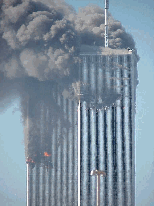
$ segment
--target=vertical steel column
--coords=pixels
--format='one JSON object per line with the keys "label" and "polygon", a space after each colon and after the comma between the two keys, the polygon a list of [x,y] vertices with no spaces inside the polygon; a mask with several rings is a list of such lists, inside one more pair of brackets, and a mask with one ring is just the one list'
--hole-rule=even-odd
{"label": "vertical steel column", "polygon": [[[62,132],[62,124],[63,124],[61,119],[60,124],[60,141],[59,139],[60,143],[60,169],[59,167],[60,171],[60,175],[61,173],[60,178],[60,206],[63,206],[63,185],[64,187],[63,182],[63,168],[64,170],[63,166],[64,168],[63,163],[63,137],[64,139]],[[63,110],[62,105],[63,105],[62,102],[62,96],[60,96],[60,106]]]}
{"label": "vertical steel column", "polygon": [[78,106],[78,102],[76,101],[74,101],[74,113],[73,111],[74,119],[73,117],[74,121],[74,199],[75,201],[74,206],[77,206],[78,204],[78,112],[77,110]]}
{"label": "vertical steel column", "polygon": [[39,182],[40,184],[40,165],[38,162],[35,166],[36,170],[36,174],[35,172],[36,177],[35,180],[36,178],[35,189],[35,206],[38,206],[40,201],[39,202],[39,198],[40,194],[39,196],[40,191],[39,184],[40,186]]}
{"label": "vertical steel column", "polygon": [[29,192],[28,190],[29,194],[29,202],[28,200],[29,204],[28,206],[33,206],[33,198],[32,200],[33,196],[33,171],[31,166],[29,164],[28,169],[29,173],[28,171],[29,175],[29,178],[28,176],[29,182],[29,188],[28,186]]}
{"label": "vertical steel column", "polygon": [[[37,113],[36,111],[37,117],[36,115],[37,121],[36,120],[37,128],[37,132],[38,130],[37,134],[38,134],[36,137],[38,141],[37,144],[37,151],[36,155],[38,155],[38,160],[35,165],[35,206],[39,206],[40,200],[40,153],[42,149],[42,139],[41,135],[42,131],[42,103],[40,99],[37,103],[36,107],[37,111],[36,109]],[[40,89],[40,93],[42,89],[41,86],[41,84],[39,88]]]}
{"label": "vertical steel column", "polygon": [[129,70],[128,73],[129,71],[128,79],[129,77],[129,124],[130,136],[129,143],[130,155],[129,159],[130,158],[131,178],[130,183],[131,181],[131,202],[132,206],[135,206],[133,205],[133,201],[132,199],[134,196],[133,182],[132,178],[133,180],[133,152],[134,152],[132,148],[133,148],[132,143],[133,145],[133,129],[132,122],[133,124],[132,111],[132,103],[133,105],[132,98],[132,77],[131,72],[132,74],[131,67],[131,57],[129,56],[127,56],[127,66]]}
{"label": "vertical steel column", "polygon": [[84,155],[83,140],[83,125],[82,127],[83,123],[83,103],[80,102],[80,205],[83,206],[84,204],[84,200],[83,202],[84,197],[83,184],[84,186],[83,182],[84,176],[85,175],[83,171],[84,171],[83,166],[83,160],[84,156],[83,153]]}
{"label": "vertical steel column", "polygon": [[[26,201],[26,205],[29,206],[30,206],[30,196],[29,191],[30,185],[30,181],[29,174],[30,176],[29,168],[29,164],[26,165],[27,173],[27,183],[26,184],[27,188],[26,199],[27,197]],[[27,134],[26,138],[29,139],[29,98],[28,96],[27,103],[27,113],[26,128],[26,136]],[[26,156],[30,155],[29,154],[29,151],[26,151]],[[28,145],[28,141],[26,146],[27,148],[25,149],[29,150]]]}
{"label": "vertical steel column", "polygon": [[81,113],[80,109],[81,111],[81,103],[79,98],[78,109],[78,206],[80,206],[81,199],[80,194],[81,196],[81,175],[80,171],[81,165],[81,153],[80,155],[81,147],[81,127],[80,129],[81,125],[81,116],[80,111]]}
{"label": "vertical steel column", "polygon": [[45,174],[46,176],[45,169],[46,169],[44,165],[43,164],[42,175],[42,206],[45,206],[46,201],[45,194],[46,190],[45,192],[46,187]]}
{"label": "vertical steel column", "polygon": [[[57,155],[56,159],[57,163],[57,171],[56,169],[57,177],[57,185],[56,183],[57,191],[57,205],[60,206],[61,202],[61,192],[60,194],[61,186],[61,177],[62,173],[60,169],[61,167],[61,163],[60,165],[61,161],[60,159],[61,155],[61,126],[62,112],[64,111],[61,111],[61,115],[58,119],[57,117],[57,133],[56,137],[57,147]],[[56,100],[57,107],[61,107],[59,106],[60,104],[60,92],[58,87],[57,91],[57,95]],[[67,188],[69,186],[68,184]]]}
{"label": "vertical steel column", "polygon": [[125,135],[125,115],[124,111],[125,107],[124,102],[124,89],[123,72],[124,66],[122,62],[121,62],[123,66],[121,69],[121,97],[122,95],[121,102],[121,126],[122,142],[122,155],[121,153],[122,161],[122,176],[123,180],[122,178],[123,186],[123,205],[126,205],[127,203],[127,199],[126,182],[126,159],[125,155],[126,156]]}
{"label": "vertical steel column", "polygon": [[135,150],[136,146],[135,133],[135,121],[136,105],[136,87],[138,82],[137,77],[137,59],[136,55],[131,56],[131,70],[130,68],[132,82],[131,83],[131,90],[132,96],[131,94],[132,105],[131,110],[132,108],[132,119],[131,123],[132,131],[132,172],[131,176],[132,180],[132,186],[131,190],[132,200],[132,206],[135,206],[135,194],[136,196],[135,184],[136,174],[135,176],[136,170],[136,164]]}
{"label": "vertical steel column", "polygon": [[72,127],[73,129],[72,124],[72,100],[68,99],[68,105],[67,110],[68,118],[68,122],[69,122],[71,126],[68,129],[68,136],[67,134],[68,142],[68,146],[67,150],[68,158],[68,205],[70,206],[74,203],[72,202],[73,192],[72,188],[73,180],[73,154],[72,156],[73,150],[73,138]]}
{"label": "vertical steel column", "polygon": [[76,187],[75,182],[75,149],[74,147],[75,143],[75,139],[76,137],[74,135],[74,128],[75,130],[74,126],[75,122],[74,121],[74,112],[75,108],[74,105],[74,101],[72,101],[72,110],[71,115],[72,123],[71,121],[72,127],[72,155],[71,153],[72,157],[72,203],[74,206],[78,206],[76,205],[75,204],[75,185]]}
{"label": "vertical steel column", "polygon": [[[51,106],[49,104],[47,111],[47,132],[48,132],[47,134],[50,139],[49,143],[51,143],[48,146],[49,152],[51,155],[52,151],[52,134],[53,130],[52,132],[53,127],[51,126],[52,122],[52,114],[51,110],[52,110]],[[53,167],[52,157],[50,157],[50,161],[49,159],[51,165],[48,166],[47,178],[48,186],[48,190],[46,190],[47,194],[47,201],[48,205],[46,206],[51,206],[51,193],[52,175],[51,176]],[[52,93],[49,94],[52,95]],[[51,105],[51,102],[50,103]]]}
{"label": "vertical steel column", "polygon": [[[99,111],[97,107],[96,108],[96,169],[99,170],[100,163],[99,152],[100,147],[99,134]],[[98,81],[99,83],[98,78],[98,66],[99,58],[97,55],[95,58],[95,77],[96,87],[95,85],[96,89],[96,102],[95,102],[97,106],[99,99],[98,101],[99,91],[98,86],[99,88]]]}
{"label": "vertical steel column", "polygon": [[[67,205],[67,198],[66,200],[67,193],[66,195],[67,191],[67,171],[68,173],[67,166],[67,133],[66,128],[63,127],[63,138],[64,138],[63,142],[62,157],[62,177],[63,175],[62,180],[62,206],[65,205]],[[66,105],[66,98],[63,97],[62,100],[62,106],[64,114],[64,118],[67,122]]]}
{"label": "vertical steel column", "polygon": [[[108,152],[107,136],[107,118],[106,109],[104,109],[104,144],[105,158],[104,156],[105,162],[105,171],[107,175],[108,173],[108,156],[107,152],[108,154],[107,150]],[[108,175],[105,180],[105,194],[104,192],[105,198],[104,198],[105,200],[105,206],[108,206]]]}
{"label": "vertical steel column", "polygon": [[[54,156],[55,160],[54,171],[54,180],[55,178],[54,182],[55,180],[54,185],[54,195],[53,199],[54,197],[55,206],[58,205],[57,202],[58,197],[57,199],[58,189],[57,184],[58,180],[57,177],[58,163],[57,164],[58,159],[57,161],[58,151],[57,136],[58,132],[57,129],[58,131],[58,123],[57,121],[54,128],[55,128],[55,134],[54,139],[55,137],[54,143],[55,141]],[[58,87],[56,84],[55,91],[55,101],[57,105],[58,93]],[[58,121],[58,119],[56,120]]]}
{"label": "vertical steel column", "polygon": [[49,186],[48,189],[48,206],[51,206],[51,168],[49,168],[48,175],[48,182]]}
{"label": "vertical steel column", "polygon": [[73,120],[74,116],[73,114],[74,108],[74,102],[70,100],[70,109],[71,107],[70,114],[70,121],[71,125],[70,130],[71,134],[70,135],[71,141],[70,150],[71,162],[70,167],[71,173],[70,182],[71,180],[70,194],[71,192],[70,204],[74,204],[73,205],[75,204],[74,197],[74,182],[75,184],[74,179],[75,176],[74,171],[74,146],[73,148],[74,144],[74,137],[75,139],[74,134],[74,118]]}
{"label": "vertical steel column", "polygon": [[[87,117],[88,115],[87,119],[88,118],[87,122],[88,120],[88,135],[87,133],[88,137],[88,158],[87,165],[88,163],[87,167],[90,174],[92,159],[91,143],[92,139],[91,130],[91,109],[89,104],[87,104],[87,114],[88,112]],[[88,91],[89,95],[91,91],[90,87],[91,89],[90,82],[91,84],[90,77],[90,58],[88,57],[86,57],[87,73],[87,82],[89,86],[88,89]],[[89,198],[88,199],[88,205],[91,205],[92,203],[91,198],[92,186],[92,182],[89,174],[87,189],[88,189],[88,190],[87,194]]]}
{"label": "vertical steel column", "polygon": [[30,201],[29,192],[29,188],[30,184],[29,186],[30,181],[29,183],[30,179],[29,181],[29,174],[30,176],[29,171],[29,164],[27,164],[27,186],[26,184],[27,188],[27,204],[25,205],[30,206]]}
{"label": "vertical steel column", "polygon": [[117,184],[117,147],[116,126],[116,106],[112,106],[112,160],[113,174],[113,178],[112,176],[113,180],[113,204],[114,206],[118,206],[118,202],[117,201],[118,196],[117,192],[118,194],[117,187],[118,189]]}
{"label": "vertical steel column", "polygon": [[97,151],[96,156],[96,169],[99,170],[99,164],[100,166],[99,161],[99,141],[98,128],[99,124],[98,126],[98,119],[99,113],[98,115],[99,112],[96,108],[96,153]]}
{"label": "vertical steel column", "polygon": [[[69,165],[69,143],[68,139],[69,131],[67,128],[66,137],[66,170],[68,169]],[[69,205],[69,195],[68,197],[69,193],[69,185],[70,187],[69,182],[69,173],[68,175],[69,172],[67,170],[66,174],[66,204]],[[68,122],[68,99],[66,99],[66,118]]]}
{"label": "vertical steel column", "polygon": [[[88,113],[88,163],[87,161],[88,164],[87,166],[89,173],[91,169],[91,129],[90,120],[91,122],[90,117],[90,109],[89,107],[87,111]],[[91,193],[91,180],[90,175],[89,175],[87,187],[88,193],[87,193],[89,198],[88,199],[88,205],[90,206],[91,204],[90,191]]]}
{"label": "vertical steel column", "polygon": [[[62,135],[61,140],[61,154],[60,156],[61,166],[60,170],[61,168],[61,185],[60,192],[61,196],[60,203],[61,201],[61,206],[63,206],[64,193],[64,189],[66,186],[64,184],[65,180],[64,182],[64,168],[65,170],[64,166],[65,168],[64,161],[64,154],[65,150],[64,148],[64,144],[66,140],[65,138],[66,138],[63,132],[64,131],[64,127],[63,126],[62,127],[63,123],[61,119],[61,137]],[[65,119],[64,116],[64,98],[65,97],[61,96],[60,105],[63,111],[63,119]]]}

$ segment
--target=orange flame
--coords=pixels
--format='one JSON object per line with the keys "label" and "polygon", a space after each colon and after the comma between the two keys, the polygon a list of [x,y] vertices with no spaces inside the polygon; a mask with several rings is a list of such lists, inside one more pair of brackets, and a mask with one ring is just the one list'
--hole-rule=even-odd
{"label": "orange flame", "polygon": [[49,154],[46,152],[44,152],[44,156],[48,157],[52,155],[50,154]]}
{"label": "orange flame", "polygon": [[26,161],[26,163],[36,163],[31,159],[33,158],[28,157]]}

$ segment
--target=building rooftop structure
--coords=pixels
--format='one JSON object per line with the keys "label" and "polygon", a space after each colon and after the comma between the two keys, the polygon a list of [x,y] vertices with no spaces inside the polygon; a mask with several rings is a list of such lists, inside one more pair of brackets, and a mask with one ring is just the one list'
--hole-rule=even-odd
{"label": "building rooftop structure", "polygon": [[107,48],[99,46],[92,46],[86,45],[82,45],[80,49],[80,55],[125,55],[134,53],[136,56],[137,54],[136,50],[133,50],[129,48],[127,49],[114,49],[107,47]]}

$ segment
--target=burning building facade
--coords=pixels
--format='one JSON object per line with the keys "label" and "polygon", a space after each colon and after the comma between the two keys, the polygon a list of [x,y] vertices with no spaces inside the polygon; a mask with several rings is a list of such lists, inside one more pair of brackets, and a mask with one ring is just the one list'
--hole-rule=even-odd
{"label": "burning building facade", "polygon": [[[27,162],[27,205],[71,205],[72,203],[77,206],[77,197],[76,195],[78,190],[77,185],[77,181],[78,177],[77,170],[78,165],[77,164],[77,102],[64,98],[59,90],[59,86],[55,84],[55,86],[52,85],[52,93],[44,100],[40,100],[38,107],[36,106],[34,114],[35,117],[35,113],[40,116],[34,119],[40,120],[34,122],[31,130],[30,128],[28,119],[30,115],[29,114],[26,122],[26,129],[25,133],[29,135],[24,139],[28,140],[27,147],[27,153],[26,153],[28,157]],[[35,139],[30,137],[34,134],[35,128],[37,131],[37,138]],[[34,147],[35,143],[30,141],[35,141],[39,146]],[[53,101],[57,104],[53,106]],[[41,91],[43,87],[41,84]],[[38,114],[38,108],[40,111]]]}
{"label": "burning building facade", "polygon": [[[79,81],[72,86],[73,90],[71,95],[62,95],[57,84],[52,89],[52,101],[54,100],[57,105],[57,113],[52,120],[52,115],[50,107],[50,103],[45,105],[42,102],[40,108],[40,121],[37,127],[33,126],[32,131],[37,128],[40,134],[39,153],[36,150],[33,154],[34,162],[30,159],[27,165],[27,205],[51,205],[58,206],[62,205],[73,206],[86,205],[91,206],[96,204],[96,182],[95,178],[90,176],[91,170],[102,170],[106,172],[106,177],[101,179],[100,190],[100,203],[106,205],[129,205],[135,205],[135,106],[137,78],[137,55],[134,51],[123,49],[115,49],[87,46],[82,46],[80,54],[81,61],[79,67]],[[46,141],[44,136],[48,136],[46,144],[41,141]],[[39,157],[37,162],[37,156]]]}
{"label": "burning building facade", "polygon": [[[108,11],[110,1],[105,0],[105,10],[94,5],[79,9],[78,13],[69,5],[62,0],[41,1],[37,0],[1,0],[0,5],[0,83],[1,87],[0,94],[0,106],[5,109],[11,103],[14,98],[19,98],[21,103],[21,110],[25,132],[25,153],[27,165],[27,206],[44,206],[49,205],[58,206],[95,205],[96,193],[95,178],[90,176],[91,170],[104,170],[107,175],[101,182],[101,204],[110,205],[134,205],[135,187],[135,142],[134,137],[135,99],[137,76],[136,70],[138,57],[135,52],[135,43],[131,35],[127,33],[121,23],[113,18]],[[126,50],[130,46],[134,51]]]}

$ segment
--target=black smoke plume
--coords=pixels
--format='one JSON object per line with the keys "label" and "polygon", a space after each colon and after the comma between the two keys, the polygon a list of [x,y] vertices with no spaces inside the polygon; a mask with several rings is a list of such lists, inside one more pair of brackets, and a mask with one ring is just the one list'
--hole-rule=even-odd
{"label": "black smoke plume", "polygon": [[[66,89],[72,85],[72,83],[78,82],[78,72],[79,54],[81,45],[87,45],[104,46],[104,10],[97,6],[88,6],[79,10],[77,14],[74,9],[63,1],[57,1],[55,0],[43,2],[34,0],[1,0],[0,3],[0,88],[0,101],[1,111],[5,109],[12,102],[14,98],[20,98],[24,125],[25,125],[25,138],[26,156],[30,156],[38,160],[38,156],[46,152],[50,153],[51,137],[52,133],[50,128],[57,122],[59,117],[64,123],[64,128],[68,126],[64,117],[63,112],[58,105],[54,92],[57,84]],[[128,48],[135,49],[135,44],[131,35],[127,33],[119,21],[113,19],[109,13],[109,47],[114,49],[117,48]]]}

